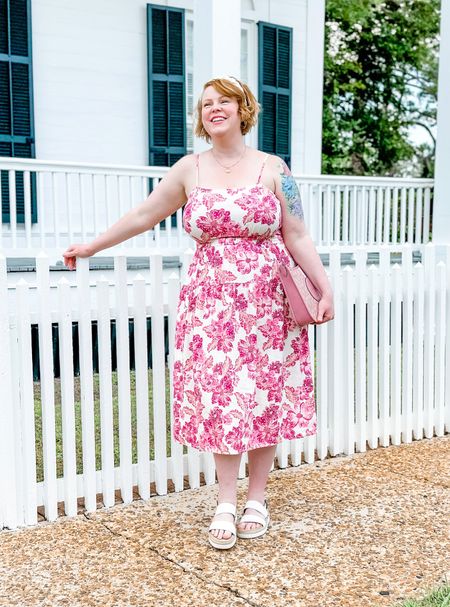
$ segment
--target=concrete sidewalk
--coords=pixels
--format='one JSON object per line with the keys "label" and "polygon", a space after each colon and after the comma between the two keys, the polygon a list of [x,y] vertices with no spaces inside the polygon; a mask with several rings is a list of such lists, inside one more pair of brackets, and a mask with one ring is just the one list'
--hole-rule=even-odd
{"label": "concrete sidewalk", "polygon": [[[449,563],[450,465],[450,439],[449,435],[441,438],[425,439],[411,444],[379,449],[271,472],[267,492],[272,522],[268,534],[255,540],[239,540],[230,551],[217,551],[207,543],[207,529],[215,510],[217,486],[209,486],[100,510],[92,515],[63,518],[54,523],[42,523],[34,528],[0,533],[0,606],[43,607],[137,606],[142,607],[232,607],[236,606],[287,607],[357,607],[394,606],[403,598],[423,596],[428,589],[450,579]],[[247,479],[238,481],[238,513],[244,504]]]}

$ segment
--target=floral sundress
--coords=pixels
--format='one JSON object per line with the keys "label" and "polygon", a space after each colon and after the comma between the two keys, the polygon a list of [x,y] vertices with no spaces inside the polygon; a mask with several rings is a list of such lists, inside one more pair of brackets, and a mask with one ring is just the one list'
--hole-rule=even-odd
{"label": "floral sundress", "polygon": [[197,185],[191,192],[184,208],[184,229],[196,242],[196,249],[179,297],[173,363],[173,434],[176,441],[202,451],[229,454],[235,454],[279,443],[285,439],[302,438],[316,433],[316,412],[307,328],[297,326],[291,317],[286,298],[276,271],[277,261],[295,265],[284,243],[281,233],[281,205],[274,193],[260,182],[266,155],[256,185],[239,188],[204,188]]}

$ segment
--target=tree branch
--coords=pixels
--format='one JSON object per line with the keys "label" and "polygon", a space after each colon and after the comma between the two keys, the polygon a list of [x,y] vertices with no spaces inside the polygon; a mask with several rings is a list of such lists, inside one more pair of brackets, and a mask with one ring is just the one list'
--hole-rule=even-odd
{"label": "tree branch", "polygon": [[434,152],[433,153],[435,152],[436,144],[436,140],[432,132],[429,127],[429,126],[422,122],[418,121],[406,121],[402,124],[407,125],[420,126],[426,130],[430,136],[432,140],[433,144],[433,148]]}

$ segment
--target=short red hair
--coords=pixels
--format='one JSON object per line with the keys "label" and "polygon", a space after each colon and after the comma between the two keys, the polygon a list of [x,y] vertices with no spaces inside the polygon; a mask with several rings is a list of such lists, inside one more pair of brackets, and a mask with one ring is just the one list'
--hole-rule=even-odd
{"label": "short red hair", "polygon": [[260,105],[247,84],[236,79],[236,83],[231,79],[221,77],[212,79],[206,82],[203,87],[202,93],[197,103],[196,112],[195,135],[206,140],[209,144],[211,138],[204,127],[201,116],[202,112],[202,99],[205,89],[209,86],[213,86],[220,94],[236,98],[239,106],[239,113],[241,117],[241,131],[242,135],[246,134],[256,125],[258,115],[261,109]]}

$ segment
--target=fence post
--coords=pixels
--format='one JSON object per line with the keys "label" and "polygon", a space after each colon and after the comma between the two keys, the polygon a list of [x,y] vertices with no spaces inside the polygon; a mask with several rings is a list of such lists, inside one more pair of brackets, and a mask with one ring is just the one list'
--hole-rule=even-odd
{"label": "fence post", "polygon": [[[175,491],[182,491],[184,486],[183,475],[183,445],[174,439],[174,426],[173,403],[174,396],[173,383],[173,373],[176,321],[180,287],[180,277],[175,273],[171,273],[168,279],[168,318],[169,340],[169,357],[170,379],[170,413],[171,435],[171,455],[172,469],[171,478],[175,486]],[[215,480],[215,469],[213,466],[213,474],[208,475],[207,484],[214,484]]]}
{"label": "fence post", "polygon": [[342,290],[341,279],[341,257],[339,246],[335,245],[330,247],[329,268],[332,287],[334,298],[335,317],[338,322],[333,322],[330,328],[329,338],[328,359],[328,367],[331,371],[329,378],[330,382],[329,391],[330,398],[328,403],[330,436],[330,452],[332,456],[340,454],[343,450],[343,419],[342,415],[343,399],[343,386],[342,382],[343,372],[342,349],[342,317],[345,294]]}
{"label": "fence post", "polygon": [[401,315],[402,293],[402,267],[398,264],[394,264],[392,268],[392,282],[393,286],[391,312],[391,349],[390,382],[391,422],[390,427],[392,445],[401,445],[401,396],[402,384],[405,379],[401,372]]}
{"label": "fence post", "polygon": [[445,377],[448,373],[446,373],[445,354],[445,339],[449,332],[449,327],[446,321],[445,309],[447,285],[446,280],[446,267],[444,261],[439,261],[436,267],[436,277],[437,295],[436,318],[437,325],[439,329],[436,334],[435,381],[435,403],[434,420],[435,434],[438,436],[444,436],[445,393]]}
{"label": "fence post", "polygon": [[414,273],[414,285],[415,289],[414,296],[414,319],[413,332],[414,336],[413,361],[413,433],[414,439],[419,440],[423,439],[423,392],[424,380],[423,376],[424,368],[424,355],[423,351],[424,333],[424,310],[425,288],[424,267],[422,263],[416,263]]}
{"label": "fence post", "polygon": [[112,507],[115,503],[114,459],[113,399],[112,384],[111,326],[111,321],[109,289],[109,281],[104,275],[96,283],[97,294],[98,326],[99,383],[100,395],[101,452],[102,470],[102,486],[103,502],[106,507]]}
{"label": "fence post", "polygon": [[343,453],[347,455],[355,454],[355,431],[354,414],[355,404],[354,381],[354,271],[347,265],[342,272],[343,282],[343,291],[345,294],[342,311],[343,331],[342,351],[343,363],[342,388],[343,402],[342,419],[343,433],[342,437],[343,445]]}
{"label": "fence post", "polygon": [[379,350],[379,401],[380,423],[379,435],[380,439],[380,446],[388,447],[390,444],[390,436],[391,430],[389,422],[390,417],[389,410],[389,390],[390,386],[389,381],[389,370],[391,353],[390,338],[390,329],[391,279],[390,256],[389,247],[384,243],[380,248],[379,259],[380,275],[379,326],[379,341],[380,345]]}
{"label": "fence post", "polygon": [[402,364],[403,371],[402,400],[402,442],[409,443],[412,441],[412,424],[413,402],[413,356],[414,336],[412,330],[407,330],[414,326],[413,321],[413,252],[411,248],[405,246],[402,251],[403,285],[403,307],[402,311],[403,319],[403,351],[402,355],[403,359]]}
{"label": "fence post", "polygon": [[54,369],[53,364],[52,329],[50,310],[50,295],[49,262],[48,256],[44,253],[39,253],[36,258],[36,276],[39,298],[39,359],[41,394],[44,476],[44,498],[45,516],[48,521],[55,521],[58,515],[57,508],[56,442],[55,427]]}
{"label": "fence post", "polygon": [[165,372],[164,328],[163,285],[163,275],[162,256],[159,250],[155,249],[150,256],[150,279],[152,291],[151,300],[151,335],[152,369],[153,411],[154,451],[154,463],[156,491],[158,495],[167,495],[167,417],[165,387],[166,389]]}
{"label": "fence post", "polygon": [[146,500],[150,498],[150,425],[148,399],[149,392],[147,354],[148,350],[147,339],[146,285],[144,276],[139,274],[134,278],[133,285],[134,304],[133,308],[134,330],[135,364],[136,406],[137,430],[137,460],[139,493],[142,499]]}
{"label": "fence post", "polygon": [[79,343],[81,407],[82,433],[83,481],[83,491],[85,510],[89,512],[96,512],[96,475],[95,442],[94,406],[93,383],[92,344],[91,303],[89,280],[89,259],[77,259],[77,273],[76,277],[78,300],[78,325]]}
{"label": "fence post", "polygon": [[133,498],[132,451],[131,406],[129,357],[129,331],[127,277],[127,256],[121,255],[114,258],[114,272],[116,296],[116,322],[117,340],[116,344],[117,356],[118,407],[119,413],[119,440],[120,462],[120,486],[122,499],[125,504],[131,503]]}
{"label": "fence post", "polygon": [[[450,285],[450,244],[445,246],[446,256],[446,282],[447,286],[446,309],[446,324],[447,328],[445,349],[445,353],[448,368],[450,361]],[[448,432],[450,429],[450,375],[447,371],[444,390],[444,432]]]}
{"label": "fence post", "polygon": [[72,337],[72,318],[70,284],[66,278],[61,278],[58,284],[58,322],[61,389],[61,407],[63,451],[64,487],[64,506],[66,515],[74,517],[77,513],[77,492],[76,449],[75,415],[74,388],[73,342]]}
{"label": "fence post", "polygon": [[379,267],[372,264],[367,268],[368,278],[368,297],[367,320],[367,433],[369,446],[372,450],[378,447],[379,428],[378,405],[378,364],[379,350],[378,329],[379,315],[378,311],[379,301],[379,282],[380,280]]}
{"label": "fence post", "polygon": [[426,438],[432,438],[434,434],[434,380],[435,358],[435,337],[436,333],[435,312],[436,290],[435,265],[436,264],[435,253],[435,244],[429,243],[423,247],[423,258],[425,275],[424,328],[424,419],[424,433]]}
{"label": "fence post", "polygon": [[0,350],[0,392],[3,396],[0,400],[0,416],[1,420],[0,429],[0,528],[16,529],[18,525],[17,501],[16,497],[17,487],[15,448],[16,434],[14,430],[14,422],[13,405],[15,401],[13,397],[9,323],[6,259],[0,252],[0,342],[2,346]]}
{"label": "fence post", "polygon": [[360,246],[355,251],[355,327],[355,410],[356,428],[355,440],[357,452],[365,452],[367,439],[367,425],[366,418],[367,398],[366,394],[367,388],[367,350],[366,339],[368,322],[366,318],[367,292],[367,264],[368,252],[365,246]]}

